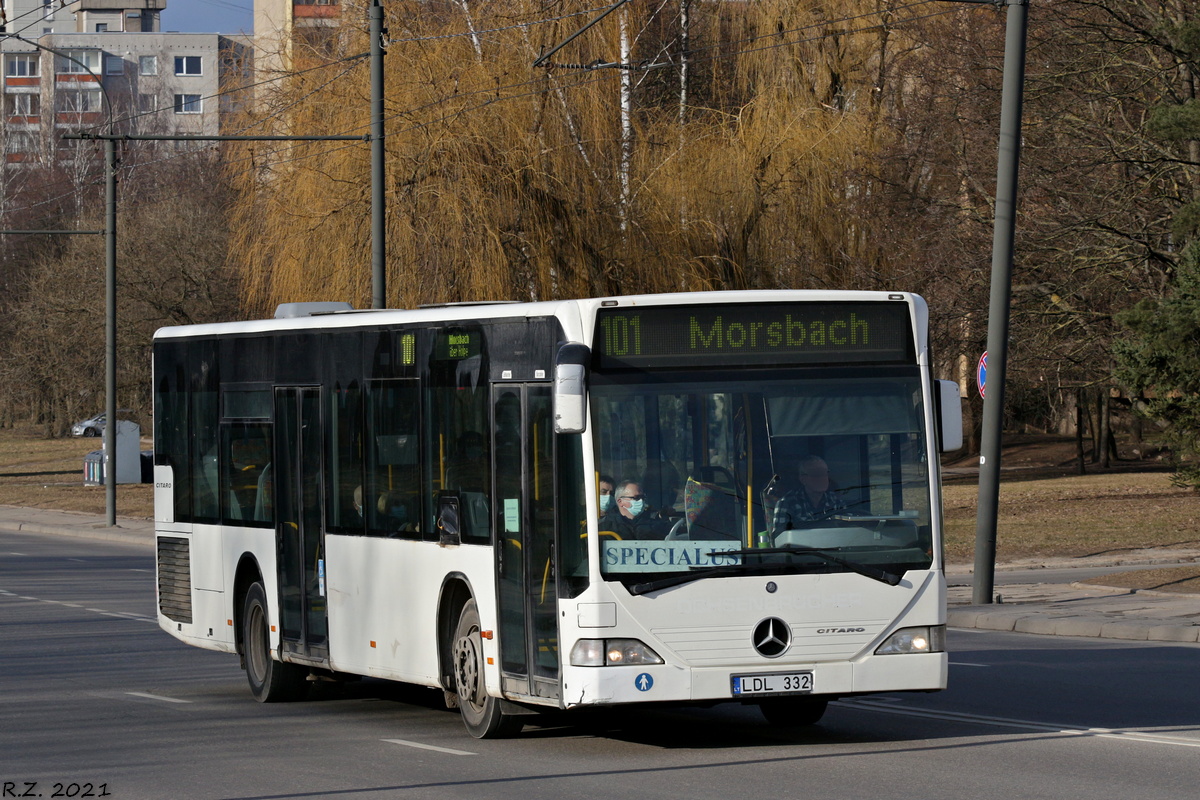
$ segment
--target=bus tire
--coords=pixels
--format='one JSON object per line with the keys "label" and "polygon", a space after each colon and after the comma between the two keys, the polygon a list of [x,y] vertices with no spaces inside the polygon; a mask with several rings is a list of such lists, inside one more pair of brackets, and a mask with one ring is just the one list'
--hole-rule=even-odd
{"label": "bus tire", "polygon": [[801,727],[816,724],[823,717],[828,705],[828,699],[809,697],[800,697],[798,698],[782,698],[764,699],[759,706],[761,712],[770,725],[781,727]]}
{"label": "bus tire", "polygon": [[517,734],[523,726],[521,717],[503,713],[500,699],[486,694],[480,620],[475,601],[471,599],[464,605],[454,632],[451,649],[453,674],[459,709],[466,729],[473,737],[481,739],[506,737]]}
{"label": "bus tire", "polygon": [[261,583],[255,582],[247,590],[243,611],[243,642],[247,679],[254,698],[259,702],[288,702],[302,699],[308,692],[307,670],[296,665],[275,660],[271,657],[269,635],[269,618],[265,591]]}

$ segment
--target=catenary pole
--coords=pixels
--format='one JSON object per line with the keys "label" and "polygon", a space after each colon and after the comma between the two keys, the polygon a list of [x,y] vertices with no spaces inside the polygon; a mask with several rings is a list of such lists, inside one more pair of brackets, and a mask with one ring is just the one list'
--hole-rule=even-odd
{"label": "catenary pole", "polygon": [[110,528],[116,525],[117,448],[116,443],[118,432],[117,407],[117,368],[116,277],[117,255],[116,243],[117,203],[117,173],[116,140],[110,137],[105,139],[106,209],[105,237],[106,265],[106,347],[105,351],[106,395],[105,440],[104,444],[105,456],[106,523]]}
{"label": "catenary pole", "polygon": [[987,389],[984,401],[977,511],[973,604],[989,604],[993,600],[1001,447],[1011,292],[1025,64],[1028,0],[1007,0],[1006,35],[995,206],[995,216],[987,342],[988,362]]}
{"label": "catenary pole", "polygon": [[370,59],[371,120],[370,127],[371,148],[372,280],[372,307],[379,310],[386,307],[386,240],[385,185],[384,98],[383,42],[386,32],[383,25],[384,11],[380,0],[373,0],[369,13],[369,35],[371,40]]}

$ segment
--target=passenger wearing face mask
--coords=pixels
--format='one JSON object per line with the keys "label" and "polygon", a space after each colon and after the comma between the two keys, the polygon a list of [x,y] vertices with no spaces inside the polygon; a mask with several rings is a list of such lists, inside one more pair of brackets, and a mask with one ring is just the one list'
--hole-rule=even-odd
{"label": "passenger wearing face mask", "polygon": [[623,539],[664,539],[669,530],[669,523],[647,504],[640,485],[637,481],[627,480],[617,485],[612,508],[600,521],[600,531],[613,531]]}
{"label": "passenger wearing face mask", "polygon": [[377,507],[381,520],[387,529],[394,531],[410,532],[417,530],[416,522],[410,517],[409,506],[398,492],[388,492],[381,496],[378,502]]}
{"label": "passenger wearing face mask", "polygon": [[604,475],[600,475],[599,480],[599,510],[601,518],[615,508],[614,503],[614,498],[615,480],[610,476]]}

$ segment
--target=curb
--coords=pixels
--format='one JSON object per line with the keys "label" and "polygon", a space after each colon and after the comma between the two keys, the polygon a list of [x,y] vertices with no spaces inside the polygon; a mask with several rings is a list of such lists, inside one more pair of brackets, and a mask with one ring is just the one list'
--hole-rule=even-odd
{"label": "curb", "polygon": [[50,525],[33,522],[25,522],[7,521],[0,519],[0,531],[11,533],[18,533],[61,536],[134,545],[152,549],[154,545],[153,533],[127,528],[122,528],[119,524],[113,528],[103,524],[82,525],[77,528],[60,525]]}
{"label": "curb", "polygon": [[1135,641],[1151,641],[1193,643],[1200,642],[1200,624],[1149,618],[1135,619],[1097,614],[1079,614],[1057,611],[1047,605],[1004,608],[990,606],[962,606],[950,608],[947,613],[947,623],[949,627],[1049,635],[1101,638]]}

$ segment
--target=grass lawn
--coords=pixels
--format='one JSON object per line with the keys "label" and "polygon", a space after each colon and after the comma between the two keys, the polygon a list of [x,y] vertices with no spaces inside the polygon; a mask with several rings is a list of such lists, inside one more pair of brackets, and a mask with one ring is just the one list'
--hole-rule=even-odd
{"label": "grass lawn", "polygon": [[[0,505],[30,507],[83,512],[103,515],[106,510],[105,486],[83,486],[83,467],[85,454],[102,448],[102,438],[78,438],[46,439],[32,426],[0,430]],[[153,511],[153,493],[151,484],[118,484],[116,505],[118,517],[151,518]],[[151,449],[149,439],[143,439],[141,449]]]}

